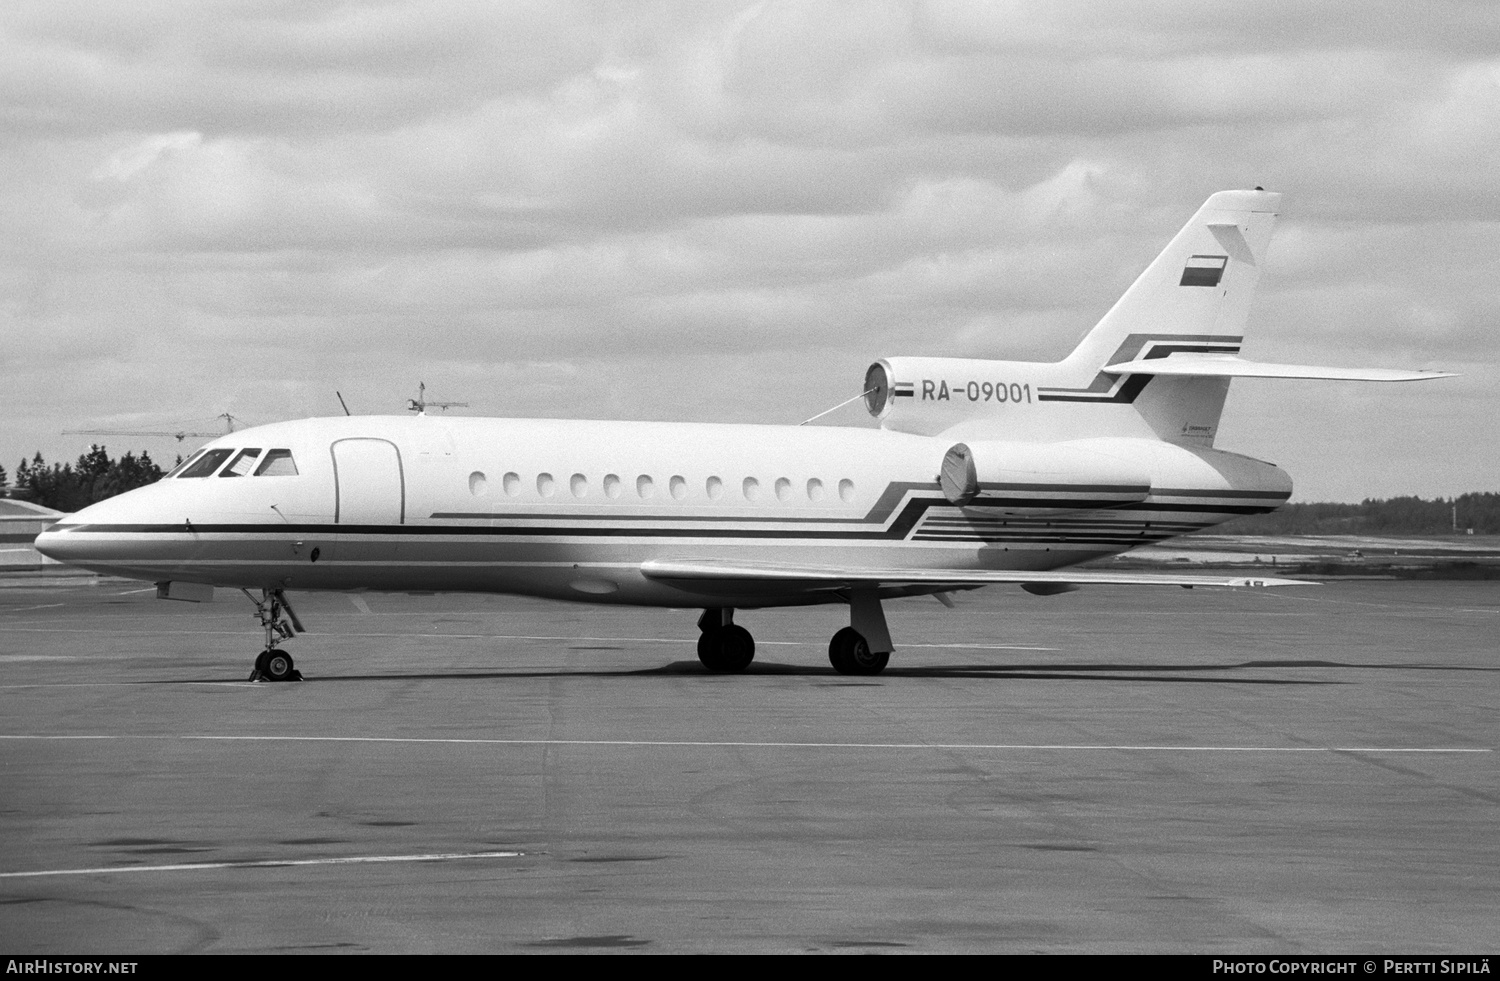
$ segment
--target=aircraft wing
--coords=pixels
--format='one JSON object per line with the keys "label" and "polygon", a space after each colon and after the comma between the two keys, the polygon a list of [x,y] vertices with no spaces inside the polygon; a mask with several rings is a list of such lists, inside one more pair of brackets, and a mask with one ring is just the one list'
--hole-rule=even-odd
{"label": "aircraft wing", "polygon": [[1081,585],[1154,585],[1244,587],[1311,585],[1308,581],[1252,576],[1215,576],[1081,570],[1027,571],[958,569],[853,569],[822,566],[751,562],[652,560],[642,563],[641,572],[650,579],[698,591],[764,589],[779,592],[813,592],[846,590],[863,586],[888,587],[921,586],[971,588],[994,584]]}
{"label": "aircraft wing", "polygon": [[1434,379],[1455,376],[1452,372],[1369,368],[1351,368],[1281,364],[1249,361],[1233,355],[1204,353],[1176,353],[1163,358],[1135,360],[1107,365],[1102,370],[1109,373],[1209,377],[1245,377],[1396,382]]}

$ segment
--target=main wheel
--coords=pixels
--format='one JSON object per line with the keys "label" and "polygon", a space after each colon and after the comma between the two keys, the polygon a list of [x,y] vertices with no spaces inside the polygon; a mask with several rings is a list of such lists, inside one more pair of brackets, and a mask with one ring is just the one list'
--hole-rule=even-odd
{"label": "main wheel", "polygon": [[752,635],[745,628],[733,624],[703,631],[698,642],[698,655],[702,663],[709,671],[719,673],[735,673],[744,671],[754,658],[754,643]]}
{"label": "main wheel", "polygon": [[845,627],[836,633],[831,640],[829,648],[829,660],[838,673],[850,675],[875,675],[884,670],[889,660],[889,652],[872,652],[864,636],[851,627]]}
{"label": "main wheel", "polygon": [[280,650],[273,649],[263,653],[264,661],[262,672],[269,681],[285,681],[292,680],[295,674],[294,664],[291,656]]}

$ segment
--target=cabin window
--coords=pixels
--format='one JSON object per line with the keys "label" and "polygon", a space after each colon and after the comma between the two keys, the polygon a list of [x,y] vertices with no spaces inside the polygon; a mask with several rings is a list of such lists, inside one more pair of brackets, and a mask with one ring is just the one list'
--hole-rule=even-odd
{"label": "cabin window", "polygon": [[710,499],[717,500],[721,498],[723,493],[723,481],[717,476],[710,476],[706,482],[706,492]]}
{"label": "cabin window", "polygon": [[775,492],[778,500],[785,502],[790,500],[792,494],[791,489],[791,483],[789,479],[783,477],[777,479],[775,483]]}
{"label": "cabin window", "polygon": [[295,476],[299,473],[289,449],[279,448],[269,450],[255,472],[255,476]]}
{"label": "cabin window", "polygon": [[210,450],[205,453],[189,466],[184,469],[180,475],[181,479],[205,477],[210,476],[235,450],[226,448]]}
{"label": "cabin window", "polygon": [[259,448],[248,448],[241,451],[236,455],[231,463],[220,472],[219,477],[239,477],[250,473],[254,467],[255,463],[261,452]]}
{"label": "cabin window", "polygon": [[582,498],[586,496],[588,492],[588,479],[583,475],[575,472],[570,479],[570,489],[573,496],[577,498]]}
{"label": "cabin window", "polygon": [[537,476],[536,484],[537,490],[540,495],[544,497],[549,497],[553,495],[555,489],[554,480],[551,474],[547,473],[542,473]]}
{"label": "cabin window", "polygon": [[838,486],[840,499],[845,502],[850,502],[854,499],[855,493],[855,486],[852,480],[846,479],[841,479]]}
{"label": "cabin window", "polygon": [[610,473],[606,475],[603,482],[604,494],[611,499],[618,499],[622,492],[622,484],[621,479],[618,475]]}
{"label": "cabin window", "polygon": [[815,502],[820,501],[824,498],[825,492],[823,484],[821,480],[817,478],[810,478],[807,483],[807,495],[810,500]]}
{"label": "cabin window", "polygon": [[670,480],[669,486],[671,495],[674,499],[681,500],[685,498],[688,492],[686,479],[679,475],[674,475]]}
{"label": "cabin window", "polygon": [[638,496],[643,499],[652,497],[654,492],[653,479],[648,475],[639,475],[636,482]]}
{"label": "cabin window", "polygon": [[760,486],[758,480],[753,477],[748,477],[744,479],[742,486],[743,495],[747,500],[754,501],[758,500],[760,496]]}
{"label": "cabin window", "polygon": [[475,471],[470,474],[468,482],[469,489],[472,496],[478,497],[484,494],[486,490],[487,482],[486,476],[483,472]]}
{"label": "cabin window", "polygon": [[521,490],[521,479],[518,473],[512,472],[507,472],[502,479],[502,483],[505,494],[510,497],[515,497],[519,495]]}

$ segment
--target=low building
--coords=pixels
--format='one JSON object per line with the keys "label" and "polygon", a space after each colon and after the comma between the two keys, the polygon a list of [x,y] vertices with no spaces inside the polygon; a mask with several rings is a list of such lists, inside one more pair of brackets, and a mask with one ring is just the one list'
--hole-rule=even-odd
{"label": "low building", "polygon": [[65,515],[61,512],[30,502],[12,498],[0,498],[0,572],[40,571],[45,567],[63,568],[61,564],[44,556],[34,548],[35,537]]}

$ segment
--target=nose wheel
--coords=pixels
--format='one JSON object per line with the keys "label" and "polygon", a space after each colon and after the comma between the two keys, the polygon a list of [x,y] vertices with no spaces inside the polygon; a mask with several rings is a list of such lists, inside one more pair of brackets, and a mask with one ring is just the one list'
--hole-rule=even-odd
{"label": "nose wheel", "polygon": [[281,590],[262,590],[262,599],[257,599],[247,590],[242,590],[255,606],[260,624],[265,631],[266,647],[257,657],[248,679],[252,682],[265,681],[302,681],[302,675],[295,667],[292,657],[277,647],[280,642],[305,631]]}
{"label": "nose wheel", "polygon": [[293,658],[282,650],[272,648],[262,652],[257,658],[249,681],[302,681],[301,673],[295,669]]}

